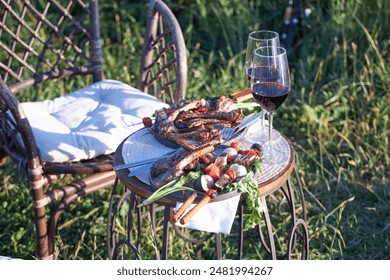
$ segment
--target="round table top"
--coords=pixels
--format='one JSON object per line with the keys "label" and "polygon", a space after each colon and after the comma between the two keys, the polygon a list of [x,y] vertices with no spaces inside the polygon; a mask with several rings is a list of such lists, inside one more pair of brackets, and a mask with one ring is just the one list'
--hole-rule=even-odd
{"label": "round table top", "polygon": [[[115,166],[160,156],[167,152],[175,150],[172,146],[166,144],[161,142],[148,132],[146,127],[132,134],[119,145],[114,156],[114,164]],[[277,190],[286,182],[294,168],[294,150],[291,141],[278,131],[274,130],[274,132],[281,135],[274,145],[287,156],[287,160],[282,164],[270,167],[262,165],[262,171],[254,175],[258,183],[261,196],[265,196]],[[155,190],[150,181],[150,174],[149,170],[134,177],[128,177],[129,169],[122,169],[116,170],[117,177],[126,187],[139,196],[143,198],[149,197]],[[160,199],[158,203],[170,205],[174,207],[177,202],[184,202],[190,193],[188,192],[177,192],[168,195]],[[241,143],[241,147],[245,147],[249,148],[254,142],[251,137],[241,136],[240,139],[234,139],[230,141],[237,141]],[[244,135],[250,135],[256,132],[256,124],[250,127]],[[224,195],[227,199],[229,194],[218,195],[223,199]]]}

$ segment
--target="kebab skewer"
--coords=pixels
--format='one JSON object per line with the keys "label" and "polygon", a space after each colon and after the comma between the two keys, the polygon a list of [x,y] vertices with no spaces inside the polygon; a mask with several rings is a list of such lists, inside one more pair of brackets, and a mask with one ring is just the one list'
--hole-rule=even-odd
{"label": "kebab skewer", "polygon": [[[225,168],[226,164],[224,166],[221,158],[225,156],[228,162],[233,162],[229,169],[225,170],[224,171],[223,175],[218,178],[212,188],[206,191],[206,193],[199,203],[190,210],[180,219],[180,223],[184,225],[205,205],[210,202],[214,201],[216,197],[226,186],[247,174],[247,168],[251,166],[262,154],[261,150],[261,146],[257,144],[252,145],[250,149],[245,151],[239,150],[239,146],[235,143],[231,144],[239,152],[235,154],[231,151],[227,151],[217,158],[213,164],[218,166],[220,168]],[[185,211],[190,205],[194,200],[189,203],[190,197],[179,209],[175,214],[172,222],[177,220]],[[205,171],[207,174],[207,167]]]}
{"label": "kebab skewer", "polygon": [[197,196],[197,193],[195,192],[193,192],[186,200],[181,206],[173,215],[171,218],[170,222],[173,224],[175,224],[180,218],[188,207],[193,203]]}
{"label": "kebab skewer", "polygon": [[[199,189],[206,192],[206,194],[198,204],[192,209],[188,212],[190,213],[185,216],[192,217],[190,212],[197,212],[197,208],[201,208],[201,207],[209,202],[217,194],[213,188],[215,184],[214,180],[218,180],[221,176],[220,174],[227,164],[227,163],[232,161],[237,154],[236,150],[232,148],[226,148],[216,159],[205,168],[205,173],[199,178],[195,184],[196,189]],[[174,214],[171,219],[171,223],[176,223],[191,204],[193,203],[197,196],[196,192],[195,192],[187,198],[187,199],[181,206]]]}

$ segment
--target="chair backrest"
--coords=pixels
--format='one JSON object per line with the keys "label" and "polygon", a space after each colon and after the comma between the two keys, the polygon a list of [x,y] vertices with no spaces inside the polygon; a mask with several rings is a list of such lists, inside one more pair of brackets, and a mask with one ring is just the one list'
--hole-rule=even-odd
{"label": "chair backrest", "polygon": [[166,4],[159,0],[150,0],[147,25],[144,39],[143,52],[141,60],[141,65],[137,83],[137,88],[147,93],[152,94],[168,103],[178,103],[185,98],[187,79],[187,69],[186,48],[181,28],[175,16]]}
{"label": "chair backrest", "polygon": [[0,76],[14,94],[22,90],[51,79],[76,75],[92,74],[94,82],[102,79],[101,54],[101,46],[98,13],[98,0],[92,0],[60,1],[62,0],[34,1],[10,0],[0,0]]}

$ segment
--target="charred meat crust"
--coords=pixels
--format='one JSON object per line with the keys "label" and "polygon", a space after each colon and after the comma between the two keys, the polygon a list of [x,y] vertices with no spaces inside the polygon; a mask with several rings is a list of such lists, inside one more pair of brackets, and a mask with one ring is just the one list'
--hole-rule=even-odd
{"label": "charred meat crust", "polygon": [[234,127],[240,124],[243,117],[243,112],[239,109],[234,109],[234,102],[229,98],[222,96],[208,101],[202,98],[193,100],[176,109],[168,108],[157,110],[155,114],[156,118],[155,122],[149,129],[151,133],[155,136],[175,143],[187,150],[192,150],[203,147],[210,144],[214,145],[219,144],[218,138],[221,129],[225,127]]}
{"label": "charred meat crust", "polygon": [[151,173],[153,180],[154,185],[159,188],[184,174],[186,167],[196,161],[200,158],[210,153],[214,152],[214,145],[207,145],[207,146],[191,151],[184,151],[171,157],[167,159],[162,159],[154,163],[151,169]]}

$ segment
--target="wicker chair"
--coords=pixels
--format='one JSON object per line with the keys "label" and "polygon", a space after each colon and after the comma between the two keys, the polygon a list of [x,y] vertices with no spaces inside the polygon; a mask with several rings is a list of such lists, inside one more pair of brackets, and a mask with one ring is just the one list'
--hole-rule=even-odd
{"label": "wicker chair", "polygon": [[[2,165],[9,157],[16,164],[20,173],[26,176],[31,193],[34,209],[37,242],[36,255],[37,259],[52,259],[54,250],[54,238],[59,217],[65,208],[79,197],[113,185],[115,177],[113,170],[112,151],[86,159],[68,160],[61,162],[44,159],[42,155],[43,147],[38,146],[37,135],[31,122],[31,117],[25,111],[26,107],[19,99],[25,89],[35,97],[28,97],[29,101],[33,98],[42,100],[41,92],[44,87],[40,84],[55,79],[68,79],[74,76],[83,76],[87,82],[95,84],[104,81],[102,69],[102,55],[99,26],[98,0],[59,1],[38,1],[0,0],[0,161]],[[161,0],[150,0],[147,24],[139,77],[136,87],[132,91],[155,96],[161,100],[171,103],[177,103],[185,96],[187,67],[186,51],[182,33],[177,21],[167,6]],[[53,183],[67,176],[74,178],[72,183],[61,186]],[[60,91],[57,95],[68,96]]]}

